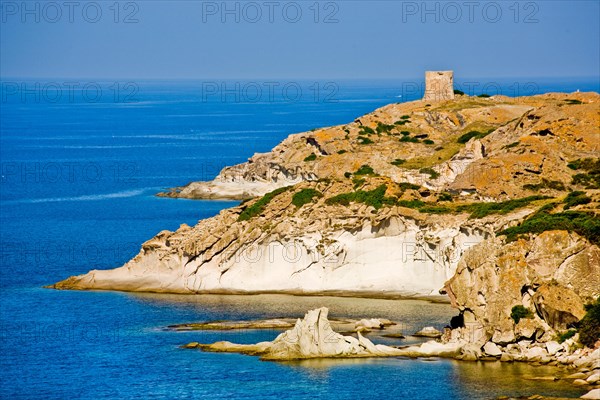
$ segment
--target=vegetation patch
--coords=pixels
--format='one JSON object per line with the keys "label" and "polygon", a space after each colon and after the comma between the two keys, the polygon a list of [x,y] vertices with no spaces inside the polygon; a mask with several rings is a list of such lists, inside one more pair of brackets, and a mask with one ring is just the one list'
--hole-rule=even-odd
{"label": "vegetation patch", "polygon": [[566,210],[581,204],[587,204],[591,202],[591,198],[586,195],[584,191],[575,191],[569,193],[564,200],[564,209]]}
{"label": "vegetation patch", "polygon": [[347,151],[343,149],[338,151],[337,150],[337,154],[341,154],[339,155],[347,153]]}
{"label": "vegetation patch", "polygon": [[586,314],[579,323],[579,342],[585,346],[593,349],[595,344],[600,338],[600,296],[595,302],[589,305],[586,305]]}
{"label": "vegetation patch", "polygon": [[565,192],[566,188],[563,182],[552,180],[548,180],[543,177],[541,182],[536,184],[527,184],[523,185],[523,189],[535,191],[538,191],[542,189],[551,189]]}
{"label": "vegetation patch", "polygon": [[353,187],[355,190],[359,187],[363,185],[366,181],[366,179],[362,178],[354,178],[353,181]]}
{"label": "vegetation patch", "polygon": [[400,140],[400,142],[405,142],[418,143],[421,141],[418,139],[413,137],[407,136],[403,136]]}
{"label": "vegetation patch", "polygon": [[425,167],[420,169],[419,172],[423,174],[427,174],[433,179],[437,179],[440,175],[438,172],[429,167]]}
{"label": "vegetation patch", "polygon": [[471,218],[481,218],[493,214],[506,214],[515,210],[526,206],[535,201],[551,198],[547,196],[536,195],[523,198],[510,200],[502,202],[492,202],[476,203],[459,206],[457,209],[458,211],[469,212],[471,213]]}
{"label": "vegetation patch", "polygon": [[385,197],[385,193],[388,187],[384,184],[373,190],[369,191],[358,190],[358,191],[347,193],[343,193],[327,199],[326,204],[338,204],[347,206],[351,203],[362,203],[374,207],[375,209],[379,209],[384,205],[393,205],[395,202],[395,198]]}
{"label": "vegetation patch", "polygon": [[410,116],[406,115],[403,116],[399,118],[401,119],[394,122],[394,125],[402,126],[406,124],[410,123]]}
{"label": "vegetation patch", "polygon": [[358,138],[358,144],[363,145],[373,144],[374,142],[370,139],[368,137],[364,137],[360,136]]}
{"label": "vegetation patch", "polygon": [[399,200],[395,203],[399,206],[400,206],[413,209],[419,209],[427,205],[426,204],[426,203],[420,200]]}
{"label": "vegetation patch", "polygon": [[280,188],[266,194],[261,198],[254,203],[243,210],[238,217],[238,221],[244,221],[248,220],[257,215],[261,214],[272,199],[276,197],[276,196],[285,192],[291,188],[290,186],[286,187]]}
{"label": "vegetation patch", "polygon": [[457,142],[462,144],[466,144],[470,139],[475,138],[479,139],[484,137],[488,135],[489,133],[493,132],[494,128],[485,132],[483,132],[475,130],[470,131],[460,136],[457,140]]}
{"label": "vegetation patch", "polygon": [[571,162],[567,165],[570,169],[578,171],[584,171],[573,176],[572,181],[572,185],[579,185],[589,189],[600,189],[600,158],[592,159],[594,158],[588,158],[584,159],[579,159]]}
{"label": "vegetation patch", "polygon": [[306,162],[308,162],[316,160],[317,156],[313,153],[312,153],[303,160]]}
{"label": "vegetation patch", "polygon": [[427,139],[423,140],[423,143],[429,145],[433,145],[434,143],[434,141],[430,139]]}
{"label": "vegetation patch", "polygon": [[360,128],[359,135],[368,135],[375,134],[375,131],[371,128],[366,126],[362,126],[361,124]]}
{"label": "vegetation patch", "polygon": [[521,305],[518,305],[511,308],[511,317],[515,323],[516,324],[518,324],[521,319],[525,318],[529,319],[533,318],[533,312],[529,309]]}
{"label": "vegetation patch", "polygon": [[376,176],[377,175],[374,171],[369,165],[365,164],[364,164],[353,174],[357,176],[364,175]]}
{"label": "vegetation patch", "polygon": [[556,340],[558,343],[562,343],[569,339],[573,337],[578,332],[574,329],[570,329],[562,333],[557,334],[556,339]]}
{"label": "vegetation patch", "polygon": [[438,201],[452,202],[453,201],[453,197],[448,193],[447,192],[443,192],[438,195]]}
{"label": "vegetation patch", "polygon": [[399,166],[405,163],[407,161],[403,159],[395,159],[394,161],[390,162],[391,164],[395,166]]}
{"label": "vegetation patch", "polygon": [[419,212],[423,213],[434,214],[445,214],[452,213],[453,209],[449,207],[443,206],[430,205],[426,205],[424,206],[419,208]]}
{"label": "vegetation patch", "polygon": [[323,197],[322,193],[314,189],[310,188],[306,188],[301,190],[293,195],[292,200],[292,204],[299,208],[306,204],[312,203],[314,198],[318,198]]}
{"label": "vegetation patch", "polygon": [[376,128],[376,132],[380,134],[385,133],[389,134],[395,127],[394,125],[390,125],[379,122],[378,123]]}
{"label": "vegetation patch", "polygon": [[520,234],[537,234],[551,230],[564,230],[577,233],[585,238],[593,244],[600,245],[600,218],[591,213],[574,211],[568,211],[552,214],[545,211],[540,210],[526,219],[518,226],[512,227],[497,233],[497,235],[506,235],[508,242],[516,240]]}
{"label": "vegetation patch", "polygon": [[466,94],[462,91],[457,89],[453,89],[455,90],[453,91],[455,95],[463,95]]}
{"label": "vegetation patch", "polygon": [[488,98],[492,97],[488,94],[484,93],[479,95],[476,97],[483,98]]}
{"label": "vegetation patch", "polygon": [[417,190],[421,188],[419,185],[414,184],[407,182],[402,182],[398,184],[399,188],[403,191],[410,190]]}
{"label": "vegetation patch", "polygon": [[513,148],[519,145],[521,143],[518,141],[516,142],[515,142],[508,144],[504,146],[503,145],[503,149],[508,149]]}

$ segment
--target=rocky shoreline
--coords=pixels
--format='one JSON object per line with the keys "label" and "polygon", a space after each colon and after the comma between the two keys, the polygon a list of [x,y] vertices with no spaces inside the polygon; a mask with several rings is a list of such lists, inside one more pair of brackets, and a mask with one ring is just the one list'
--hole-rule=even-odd
{"label": "rocky shoreline", "polygon": [[[588,378],[597,372],[599,344],[587,341],[587,346],[596,350],[577,349],[573,341],[557,342],[586,317],[586,307],[600,297],[600,160],[598,156],[598,93],[550,94],[518,98],[458,96],[452,100],[433,102],[423,100],[385,106],[350,123],[291,135],[268,153],[256,154],[244,163],[223,169],[212,182],[194,182],[161,195],[169,197],[246,199],[242,203],[192,227],[184,224],[174,232],[163,231],[143,244],[139,254],[123,266],[112,270],[93,270],[84,275],[73,276],[48,287],[67,290],[109,290],[168,293],[229,293],[233,294],[284,293],[303,295],[346,295],[361,297],[440,299],[445,294],[459,313],[440,340],[408,349],[379,347],[357,333],[358,338],[335,337],[345,357],[442,355],[465,360],[515,361],[574,366]],[[239,348],[231,344],[207,345],[206,350],[248,352],[277,360],[281,349],[289,350],[282,341]],[[297,334],[302,333],[320,319],[313,316],[310,321],[294,325]],[[313,348],[308,354],[319,356],[319,348]]]}
{"label": "rocky shoreline", "polygon": [[[322,358],[407,357],[411,358],[430,357],[444,357],[463,361],[498,362],[524,362],[536,365],[547,365],[565,368],[564,372],[556,375],[535,377],[538,380],[563,380],[590,390],[581,398],[596,399],[600,391],[600,345],[593,349],[577,346],[577,335],[560,343],[553,341],[542,343],[524,340],[505,346],[499,346],[490,341],[479,347],[465,338],[464,328],[452,329],[446,328],[443,333],[437,332],[432,328],[426,328],[416,335],[434,337],[442,337],[412,346],[391,346],[375,344],[362,334],[374,330],[382,330],[395,324],[390,320],[372,319],[351,320],[343,319],[328,320],[328,308],[323,308],[308,311],[304,318],[296,320],[295,324],[289,319],[276,319],[256,321],[224,321],[200,324],[188,324],[173,326],[169,329],[185,330],[278,329],[288,329],[271,342],[262,342],[254,344],[237,344],[223,341],[207,344],[193,342],[180,346],[186,349],[198,349],[211,352],[230,352],[258,356],[265,361],[285,361]],[[333,326],[337,329],[347,329],[353,327],[354,336],[349,332],[341,334],[334,331]]]}

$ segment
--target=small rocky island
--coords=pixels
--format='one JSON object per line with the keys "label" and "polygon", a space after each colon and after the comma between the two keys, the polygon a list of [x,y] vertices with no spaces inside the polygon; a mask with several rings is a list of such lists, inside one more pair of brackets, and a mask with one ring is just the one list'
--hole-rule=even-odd
{"label": "small rocky island", "polygon": [[[586,318],[600,321],[600,192],[600,95],[596,93],[552,93],[528,97],[470,96],[452,90],[452,73],[428,73],[426,99],[387,105],[344,125],[322,128],[289,136],[269,153],[253,155],[247,162],[223,169],[212,182],[194,182],[159,195],[195,199],[240,199],[241,203],[191,227],[184,224],[175,232],[163,231],[142,245],[140,253],[121,268],[94,271],[50,285],[55,289],[140,291],[170,293],[263,293],[322,294],[389,297],[419,297],[448,299],[460,314],[450,322],[451,332],[430,348],[399,349],[375,344],[360,336],[351,339],[326,329],[327,310],[312,310],[288,332],[271,342],[242,346],[224,343],[198,346],[206,350],[251,352],[267,359],[298,357],[446,354],[467,360],[491,358],[574,365],[585,370],[585,385],[598,384],[600,327],[594,329],[582,348],[577,328]],[[333,343],[294,343],[312,326],[335,339]]]}

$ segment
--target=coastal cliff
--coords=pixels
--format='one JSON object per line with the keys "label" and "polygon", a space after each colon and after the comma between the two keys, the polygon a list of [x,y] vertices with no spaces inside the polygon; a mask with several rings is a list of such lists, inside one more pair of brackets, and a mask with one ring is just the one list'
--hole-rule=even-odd
{"label": "coastal cliff", "polygon": [[[573,258],[571,246],[583,249],[588,258],[569,263],[565,274],[597,274],[598,174],[600,96],[594,92],[511,98],[500,96],[489,98],[458,96],[454,100],[435,102],[418,101],[388,105],[347,124],[289,136],[269,153],[254,155],[248,162],[224,169],[214,181],[193,183],[162,195],[173,197],[250,199],[192,227],[183,224],[176,232],[163,231],[142,245],[141,253],[122,267],[105,271],[95,270],[52,285],[56,289],[96,289],[184,293],[233,292],[347,293],[384,296],[437,296],[445,285],[457,307],[477,313],[459,286],[467,286],[468,254],[494,255],[508,237],[525,247],[534,246],[554,227],[578,245],[553,248],[557,259]],[[543,228],[526,223],[542,213],[556,219],[578,213],[579,220]],[[595,294],[578,288],[582,302]],[[524,255],[519,265],[536,265]]]}

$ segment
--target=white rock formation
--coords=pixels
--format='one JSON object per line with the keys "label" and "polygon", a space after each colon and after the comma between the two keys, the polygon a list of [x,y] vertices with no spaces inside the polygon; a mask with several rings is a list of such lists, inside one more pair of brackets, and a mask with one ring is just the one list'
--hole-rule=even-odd
{"label": "white rock formation", "polygon": [[413,357],[428,356],[449,356],[457,354],[461,347],[461,343],[453,343],[445,344],[434,342],[428,342],[418,346],[413,346],[402,349],[374,343],[357,332],[358,338],[342,335],[333,331],[327,318],[328,308],[324,307],[308,311],[303,320],[298,319],[295,327],[281,334],[271,342],[263,342],[252,345],[240,345],[227,342],[221,342],[205,345],[193,343],[183,347],[192,348],[198,347],[206,351],[223,352],[236,352],[261,356],[262,360],[288,360],[318,358],[343,358],[405,356]]}
{"label": "white rock formation", "polygon": [[[437,296],[444,283],[453,276],[462,253],[483,240],[490,233],[462,221],[448,220],[446,225],[420,226],[417,221],[394,214],[377,224],[369,220],[364,221],[361,229],[353,231],[345,230],[306,233],[291,238],[262,234],[249,240],[237,238],[235,224],[212,245],[205,245],[189,230],[194,228],[184,227],[174,233],[163,232],[144,244],[141,253],[122,267],[112,270],[93,270],[87,274],[71,278],[56,285],[57,288],[189,293],[212,292],[260,292],[271,291],[295,293],[330,292],[372,293],[408,296]],[[211,228],[207,222],[202,228],[203,234]],[[320,247],[324,241],[328,242],[327,246]]]}

